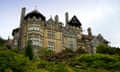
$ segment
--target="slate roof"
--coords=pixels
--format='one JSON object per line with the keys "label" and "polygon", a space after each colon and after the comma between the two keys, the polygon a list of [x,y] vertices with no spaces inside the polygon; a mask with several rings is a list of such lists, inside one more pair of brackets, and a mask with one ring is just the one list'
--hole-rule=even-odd
{"label": "slate roof", "polygon": [[88,40],[90,41],[97,40],[101,42],[108,43],[110,42],[103,38],[104,37],[100,34],[99,34],[96,36],[91,36],[83,34],[82,36],[82,40]]}
{"label": "slate roof", "polygon": [[83,34],[82,37],[83,40],[93,40],[91,39],[95,38],[95,36],[91,36]]}
{"label": "slate roof", "polygon": [[75,15],[74,15],[70,21],[67,23],[72,26],[79,27],[82,25],[81,23]]}
{"label": "slate roof", "polygon": [[37,10],[33,10],[33,11],[27,14],[24,18],[25,20],[29,18],[33,18],[35,16],[36,18],[40,18],[39,17],[43,20],[45,20],[45,16],[44,16],[39,12]]}
{"label": "slate roof", "polygon": [[19,28],[17,28],[13,30],[12,35],[13,37],[17,31],[18,32],[19,32]]}

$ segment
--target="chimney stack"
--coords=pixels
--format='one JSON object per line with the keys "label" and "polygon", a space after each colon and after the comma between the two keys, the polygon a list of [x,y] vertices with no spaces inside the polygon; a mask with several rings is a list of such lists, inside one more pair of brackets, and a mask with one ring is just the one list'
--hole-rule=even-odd
{"label": "chimney stack", "polygon": [[25,6],[23,9],[22,7],[21,16],[20,24],[22,24],[24,20],[26,10]]}
{"label": "chimney stack", "polygon": [[92,36],[91,28],[90,27],[86,30],[88,31],[88,35],[91,36]]}
{"label": "chimney stack", "polygon": [[68,23],[69,16],[67,11],[65,14],[65,18],[66,26]]}
{"label": "chimney stack", "polygon": [[23,27],[24,23],[23,25],[24,21],[24,20],[26,8],[24,8],[26,7],[22,8],[20,21],[20,29],[18,42],[18,48],[21,49],[23,48],[22,41],[23,43]]}
{"label": "chimney stack", "polygon": [[55,17],[55,22],[58,23],[59,22],[59,18],[57,14]]}

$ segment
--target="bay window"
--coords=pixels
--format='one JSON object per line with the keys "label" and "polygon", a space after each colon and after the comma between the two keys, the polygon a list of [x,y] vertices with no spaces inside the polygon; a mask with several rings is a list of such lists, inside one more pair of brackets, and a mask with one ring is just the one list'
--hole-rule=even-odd
{"label": "bay window", "polygon": [[28,27],[28,31],[34,30],[39,31],[40,30],[40,26],[37,24],[29,24]]}

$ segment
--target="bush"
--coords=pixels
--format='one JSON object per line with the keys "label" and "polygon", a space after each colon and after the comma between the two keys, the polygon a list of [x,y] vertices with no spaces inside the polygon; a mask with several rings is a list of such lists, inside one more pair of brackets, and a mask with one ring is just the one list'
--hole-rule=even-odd
{"label": "bush", "polygon": [[75,54],[77,54],[78,55],[88,53],[82,48],[78,48],[75,52]]}
{"label": "bush", "polygon": [[29,69],[32,69],[31,65],[32,63],[27,59],[29,58],[23,57],[25,56],[21,54],[17,54],[11,51],[4,51],[0,52],[0,72],[3,72],[7,70],[7,71],[11,69],[13,72],[23,72]]}
{"label": "bush", "polygon": [[120,68],[119,64],[120,62],[119,63],[120,58],[119,56],[112,55],[102,54],[95,54],[93,55],[89,54],[86,54],[82,55],[78,57],[76,57],[75,61],[79,61],[84,68],[85,68],[85,64],[87,69],[87,67],[96,68],[100,68],[104,69],[109,70],[115,69],[116,71],[116,69],[119,70],[120,70]]}
{"label": "bush", "polygon": [[112,47],[111,47],[107,45],[101,44],[97,46],[97,53],[108,54],[112,55],[115,54],[120,55],[120,48]]}
{"label": "bush", "polygon": [[14,72],[9,68],[8,68],[4,70],[6,71],[4,72]]}

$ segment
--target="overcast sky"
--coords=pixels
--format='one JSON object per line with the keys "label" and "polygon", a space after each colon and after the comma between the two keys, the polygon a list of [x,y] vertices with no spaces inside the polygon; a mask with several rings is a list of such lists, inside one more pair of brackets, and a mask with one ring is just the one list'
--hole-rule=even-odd
{"label": "overcast sky", "polygon": [[65,12],[68,12],[69,14],[69,18],[70,20],[73,15],[76,15],[82,24],[82,26],[85,34],[87,28],[90,27],[92,28],[93,35],[98,35],[100,32],[104,37],[104,38],[110,41],[110,45],[118,47],[116,46],[119,46],[120,47],[120,12],[120,0],[0,0],[0,36],[6,39],[7,39],[9,35],[11,39],[12,38],[11,34],[13,29],[19,27],[20,21],[21,8],[24,7],[26,7],[27,13],[30,12],[35,9],[39,10],[47,19],[51,17],[52,15],[53,19],[56,14],[59,15],[60,21],[64,23],[65,23]]}

